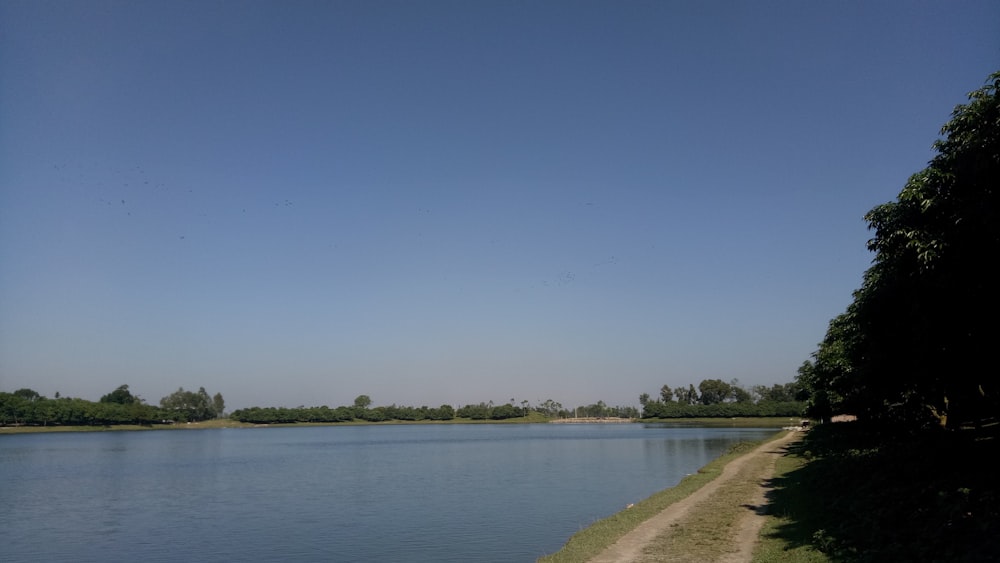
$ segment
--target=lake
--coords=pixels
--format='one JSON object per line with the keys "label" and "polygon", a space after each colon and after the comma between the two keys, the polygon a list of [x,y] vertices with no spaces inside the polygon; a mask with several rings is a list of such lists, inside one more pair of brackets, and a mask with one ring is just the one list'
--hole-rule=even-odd
{"label": "lake", "polygon": [[4,561],[163,561],[270,561],[527,562],[559,549],[574,532],[679,481],[727,450],[735,442],[769,437],[776,429],[686,428],[639,424],[453,424],[190,430],[0,435],[0,544]]}

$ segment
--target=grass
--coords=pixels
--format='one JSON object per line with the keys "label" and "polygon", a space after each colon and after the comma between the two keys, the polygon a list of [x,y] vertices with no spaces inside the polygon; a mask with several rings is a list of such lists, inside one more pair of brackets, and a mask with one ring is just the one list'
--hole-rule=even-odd
{"label": "grass", "polygon": [[735,417],[731,418],[674,418],[652,419],[642,419],[641,422],[649,424],[662,424],[668,426],[714,427],[766,428],[779,428],[798,425],[802,418],[776,417]]}
{"label": "grass", "polygon": [[742,442],[733,446],[728,453],[714,460],[693,474],[685,477],[675,486],[657,493],[627,509],[594,523],[571,537],[560,551],[538,559],[539,563],[571,563],[588,561],[641,523],[675,503],[687,497],[720,475],[724,467],[731,461],[752,451],[765,441],[759,442]]}
{"label": "grass", "polygon": [[811,501],[807,491],[792,484],[793,475],[800,473],[808,460],[799,455],[786,455],[777,460],[773,482],[783,482],[787,490],[781,496],[772,495],[769,515],[761,532],[758,545],[753,556],[752,563],[829,563],[832,559],[811,544],[809,534],[803,529],[795,530],[795,515],[823,509],[819,505]]}
{"label": "grass", "polygon": [[789,562],[962,561],[1000,561],[1000,490],[994,462],[1000,452],[997,437],[982,434],[942,432],[904,433],[855,423],[819,426],[810,431],[789,456],[781,460],[770,503],[773,516],[764,529],[754,562]]}
{"label": "grass", "polygon": [[757,456],[748,460],[746,464],[734,478],[723,484],[707,499],[692,509],[684,519],[673,526],[669,534],[662,534],[649,543],[643,551],[644,557],[654,561],[662,560],[662,554],[670,554],[670,561],[698,563],[718,560],[727,554],[738,550],[736,525],[748,509],[747,504],[759,490],[759,475],[768,468],[771,460],[764,456]]}
{"label": "grass", "polygon": [[0,427],[0,434],[43,433],[72,432],[136,431],[197,429],[216,428],[248,428],[254,426],[229,419],[215,419],[201,422],[166,424],[144,425],[129,424],[102,426],[62,426],[58,425],[48,426],[12,426]]}

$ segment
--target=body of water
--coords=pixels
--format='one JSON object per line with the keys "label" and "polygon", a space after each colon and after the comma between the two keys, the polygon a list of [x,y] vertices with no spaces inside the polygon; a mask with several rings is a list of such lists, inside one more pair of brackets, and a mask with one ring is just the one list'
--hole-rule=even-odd
{"label": "body of water", "polygon": [[636,424],[532,425],[404,425],[0,435],[0,558],[4,561],[145,561],[271,561],[526,562],[556,550],[576,531],[678,481],[723,453],[735,442],[769,437],[775,429],[683,428]]}

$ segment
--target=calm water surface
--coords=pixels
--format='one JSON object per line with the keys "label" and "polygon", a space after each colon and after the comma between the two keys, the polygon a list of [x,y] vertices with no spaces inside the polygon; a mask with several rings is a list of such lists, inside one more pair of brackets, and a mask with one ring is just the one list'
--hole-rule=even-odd
{"label": "calm water surface", "polygon": [[602,425],[533,425],[411,425],[0,435],[0,560],[16,561],[267,561],[526,562],[559,549],[570,535],[592,523],[677,482],[722,453],[733,443],[770,436],[774,429],[680,428],[634,424]]}

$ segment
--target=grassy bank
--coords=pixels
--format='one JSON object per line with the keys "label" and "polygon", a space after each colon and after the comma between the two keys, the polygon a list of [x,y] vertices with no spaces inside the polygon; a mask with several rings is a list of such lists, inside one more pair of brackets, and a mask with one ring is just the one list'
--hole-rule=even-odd
{"label": "grassy bank", "polygon": [[130,424],[102,426],[97,425],[91,426],[62,426],[58,425],[42,426],[8,426],[0,427],[0,434],[45,433],[74,432],[137,431],[172,430],[222,428],[249,428],[254,426],[227,419],[216,419],[206,421],[187,423],[144,425],[134,425]]}
{"label": "grassy bank", "polygon": [[722,418],[654,418],[642,419],[638,422],[649,424],[661,424],[666,426],[689,427],[716,427],[761,428],[780,428],[798,425],[802,419],[798,417],[793,418],[787,417],[726,417]]}
{"label": "grassy bank", "polygon": [[821,426],[811,430],[782,463],[770,504],[773,517],[765,530],[756,561],[836,561],[840,562],[893,561],[1000,561],[1000,490],[994,461],[1000,452],[996,431],[902,433],[854,422]]}
{"label": "grassy bank", "polygon": [[[742,442],[733,446],[728,453],[714,460],[691,475],[685,477],[675,486],[657,493],[631,507],[599,521],[573,535],[561,550],[537,560],[541,563],[567,563],[588,561],[641,523],[675,503],[687,497],[720,475],[724,467],[733,460],[752,451],[761,444],[775,439],[779,434],[765,440],[757,442]],[[720,513],[709,517],[703,525],[719,527],[727,524],[721,521],[729,518],[728,514]]]}
{"label": "grassy bank", "polygon": [[785,490],[771,494],[769,515],[760,535],[760,542],[754,553],[753,563],[829,563],[831,559],[811,543],[809,534],[803,535],[804,529],[797,533],[792,531],[796,528],[796,518],[803,518],[803,513],[823,511],[823,505],[812,502],[808,492],[804,488],[791,485],[795,475],[803,471],[807,461],[803,456],[795,454],[790,454],[777,459],[773,483],[781,483]]}

